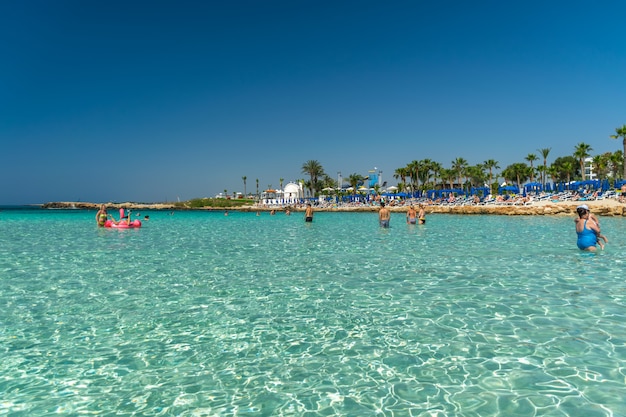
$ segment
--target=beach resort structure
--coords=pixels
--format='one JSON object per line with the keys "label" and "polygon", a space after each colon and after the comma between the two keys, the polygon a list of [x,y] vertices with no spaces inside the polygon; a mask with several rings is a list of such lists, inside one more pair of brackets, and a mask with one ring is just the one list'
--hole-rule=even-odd
{"label": "beach resort structure", "polygon": [[304,197],[304,190],[302,182],[297,183],[295,182],[290,182],[285,185],[284,190],[279,190],[269,189],[264,191],[261,195],[260,204],[268,206],[276,206],[295,205],[300,203]]}

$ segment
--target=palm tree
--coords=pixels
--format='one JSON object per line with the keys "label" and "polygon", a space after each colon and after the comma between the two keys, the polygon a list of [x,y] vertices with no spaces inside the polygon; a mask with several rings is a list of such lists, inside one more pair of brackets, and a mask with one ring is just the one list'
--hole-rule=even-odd
{"label": "palm tree", "polygon": [[438,162],[434,161],[430,164],[430,167],[433,172],[433,177],[434,187],[432,188],[436,188],[438,177],[440,177],[440,174],[443,169],[443,165]]}
{"label": "palm tree", "polygon": [[544,170],[543,168],[542,182],[542,186],[545,187],[546,179],[546,173],[548,172],[547,165],[547,158],[551,150],[551,148],[543,148],[538,150],[542,156],[543,158],[543,164]]}
{"label": "palm tree", "polygon": [[401,182],[403,186],[403,188],[406,188],[406,178],[408,175],[408,171],[406,167],[401,167],[403,168],[397,168],[394,173],[393,176],[396,180],[401,179]]}
{"label": "palm tree", "polygon": [[545,186],[545,182],[544,180],[547,170],[547,168],[542,165],[541,165],[536,168],[536,169],[542,181],[542,186]]}
{"label": "palm tree", "polygon": [[460,157],[453,161],[452,162],[452,170],[456,173],[458,180],[459,185],[462,187],[461,177],[464,175],[468,164],[466,160]]}
{"label": "palm tree", "polygon": [[303,164],[302,169],[302,173],[310,175],[310,181],[309,185],[311,193],[311,197],[315,195],[315,192],[318,188],[318,178],[324,175],[324,171],[322,165],[318,161],[314,160],[309,160]]}
{"label": "palm tree", "polygon": [[422,165],[422,167],[419,172],[419,180],[421,181],[423,189],[427,189],[428,184],[430,179],[430,170],[427,165]]}
{"label": "palm tree", "polygon": [[610,159],[610,152],[601,155],[597,155],[593,157],[592,162],[593,169],[596,174],[597,179],[602,179],[606,178],[608,170]]}
{"label": "palm tree", "polygon": [[577,175],[579,168],[579,163],[577,159],[573,156],[568,156],[562,157],[557,157],[553,162],[550,167],[551,170],[550,173],[554,181],[562,182],[567,181],[569,182],[568,178],[573,175]]}
{"label": "palm tree", "polygon": [[282,190],[283,188],[283,184],[284,178],[279,178],[280,189]]}
{"label": "palm tree", "polygon": [[530,164],[530,181],[533,182],[534,180],[534,171],[533,162],[537,160],[538,158],[535,154],[531,153],[532,154],[528,154],[525,158]]}
{"label": "palm tree", "polygon": [[[565,172],[567,177],[567,187],[569,190],[569,184],[571,181],[571,174],[575,172],[574,167],[573,162],[567,161],[562,164],[562,168]],[[584,177],[584,171],[583,173],[583,179]]]}
{"label": "palm tree", "polygon": [[476,165],[467,167],[466,171],[469,182],[470,187],[483,186],[485,182],[486,178],[485,170],[485,166],[481,164]]}
{"label": "palm tree", "polygon": [[499,162],[492,159],[488,159],[488,160],[484,162],[484,167],[489,170],[489,186],[491,190],[493,186],[493,169],[500,169],[500,165],[499,167],[498,163]]}
{"label": "palm tree", "polygon": [[337,188],[337,181],[326,174],[324,174],[321,180],[321,184],[323,188],[333,188],[333,189]]}
{"label": "palm tree", "polygon": [[411,184],[412,192],[416,191],[419,184],[419,176],[418,178],[419,170],[419,163],[416,159],[407,165],[406,169],[408,170],[409,176],[411,180]]}
{"label": "palm tree", "polygon": [[257,177],[256,182],[256,195],[258,199],[259,196],[259,180]]}
{"label": "palm tree", "polygon": [[620,151],[613,152],[610,157],[610,162],[612,175],[614,179],[618,178],[617,173],[623,171],[623,167],[625,166],[624,161],[624,155],[623,151],[619,150]]}
{"label": "palm tree", "polygon": [[450,189],[454,188],[453,186],[453,182],[455,177],[455,173],[454,170],[445,168],[440,171],[440,176],[442,183],[442,189],[444,184],[448,183]]}
{"label": "palm tree", "polygon": [[620,127],[615,129],[615,135],[611,135],[610,138],[615,139],[617,139],[622,138],[623,140],[623,177],[621,178],[626,178],[626,125],[624,125]]}
{"label": "palm tree", "polygon": [[505,178],[512,181],[516,179],[517,186],[520,191],[521,189],[521,185],[530,175],[530,167],[524,163],[515,163],[508,166],[502,173]]}
{"label": "palm tree", "polygon": [[558,178],[559,176],[558,166],[557,168],[555,165],[552,165],[547,168],[547,173],[546,171],[545,175],[550,175],[551,178],[554,183]]}
{"label": "palm tree", "polygon": [[431,171],[433,171],[434,162],[430,159],[424,159],[420,161],[420,169],[421,173],[420,176],[420,180],[422,180],[422,184],[426,187],[428,186],[429,181],[431,177]]}
{"label": "palm tree", "polygon": [[590,152],[592,149],[590,145],[582,142],[575,146],[575,150],[573,156],[578,159],[580,165],[582,177],[583,182],[585,179],[585,159],[590,156]]}
{"label": "palm tree", "polygon": [[353,194],[356,194],[357,189],[359,182],[363,180],[363,178],[360,174],[353,173],[347,178],[348,182],[353,189]]}
{"label": "palm tree", "polygon": [[247,178],[248,177],[244,176],[242,178],[244,186],[244,198],[247,198],[246,187],[246,182]]}

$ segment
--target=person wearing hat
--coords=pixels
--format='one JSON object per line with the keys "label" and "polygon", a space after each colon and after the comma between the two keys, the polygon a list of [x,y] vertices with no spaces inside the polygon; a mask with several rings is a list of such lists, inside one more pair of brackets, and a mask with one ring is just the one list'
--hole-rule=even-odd
{"label": "person wearing hat", "polygon": [[587,205],[582,205],[575,208],[579,218],[575,220],[577,236],[577,245],[581,250],[590,251],[596,251],[596,244],[600,244],[601,249],[604,249],[604,245],[599,241],[602,239],[608,241],[605,237],[601,235],[600,227],[595,221],[590,218],[591,214]]}

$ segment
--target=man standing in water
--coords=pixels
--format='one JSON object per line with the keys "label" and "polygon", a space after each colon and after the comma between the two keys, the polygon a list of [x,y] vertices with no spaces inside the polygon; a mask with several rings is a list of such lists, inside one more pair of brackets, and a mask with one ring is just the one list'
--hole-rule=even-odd
{"label": "man standing in water", "polygon": [[307,206],[305,212],[305,222],[312,222],[313,220],[313,210],[310,203],[307,203]]}
{"label": "man standing in water", "polygon": [[409,224],[416,224],[416,221],[417,213],[412,204],[407,211],[406,216],[406,222]]}
{"label": "man standing in water", "polygon": [[380,205],[381,207],[378,214],[379,214],[379,223],[381,227],[385,228],[389,228],[390,214],[390,210],[385,207],[385,203],[381,201]]}

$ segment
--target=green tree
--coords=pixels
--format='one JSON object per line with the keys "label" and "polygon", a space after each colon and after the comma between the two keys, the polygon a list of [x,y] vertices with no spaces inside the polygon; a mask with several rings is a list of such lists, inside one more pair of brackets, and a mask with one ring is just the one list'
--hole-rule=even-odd
{"label": "green tree", "polygon": [[562,164],[562,167],[566,175],[567,181],[567,185],[568,191],[570,185],[571,179],[571,175],[575,173],[575,169],[576,165],[575,162],[571,161],[567,161]]}
{"label": "green tree", "polygon": [[547,171],[546,174],[550,176],[553,182],[559,181],[558,180],[558,172],[557,168],[554,164],[547,167]]}
{"label": "green tree", "polygon": [[438,180],[440,176],[440,174],[443,169],[443,167],[441,163],[434,161],[430,164],[431,169],[433,172],[433,188],[436,188]]}
{"label": "green tree", "polygon": [[440,172],[440,176],[442,183],[442,189],[444,189],[446,184],[449,185],[448,189],[452,189],[454,188],[453,184],[456,174],[454,170],[450,169],[443,168]]}
{"label": "green tree", "polygon": [[580,167],[583,182],[585,179],[585,159],[590,156],[590,152],[592,149],[590,145],[582,142],[575,146],[575,150],[573,156],[578,160]]}
{"label": "green tree", "polygon": [[537,173],[538,173],[541,180],[542,185],[545,187],[545,178],[547,170],[547,168],[542,165],[538,165],[536,169]]}
{"label": "green tree", "polygon": [[357,190],[358,187],[361,182],[362,185],[363,178],[364,177],[358,174],[354,173],[348,176],[348,182],[353,189],[353,194],[356,194]]}
{"label": "green tree", "polygon": [[419,180],[419,182],[420,180],[422,185],[421,189],[426,189],[429,183],[431,177],[431,173],[430,164],[427,160],[422,160],[424,161],[420,161]]}
{"label": "green tree", "polygon": [[244,176],[242,178],[244,186],[244,198],[247,198],[246,187],[246,182],[247,178],[248,177]]}
{"label": "green tree", "polygon": [[548,172],[547,163],[547,158],[551,150],[551,148],[541,148],[543,149],[539,149],[539,151],[542,156],[543,160],[542,184],[545,188],[546,180],[546,173]]}
{"label": "green tree", "polygon": [[608,152],[603,154],[594,156],[592,160],[592,166],[597,178],[599,179],[603,179],[607,178],[610,162],[610,157],[611,153]]}
{"label": "green tree", "polygon": [[517,187],[521,190],[521,184],[529,178],[530,174],[530,167],[524,163],[515,163],[510,165],[502,171],[502,176],[506,179],[512,182],[514,181],[517,183]]}
{"label": "green tree", "polygon": [[[409,175],[408,170],[406,167],[400,167],[402,168],[397,168],[394,173],[393,176],[396,180],[401,179],[402,188],[406,190],[406,179]],[[400,184],[398,184],[399,189],[400,188]]]}
{"label": "green tree", "polygon": [[485,166],[481,164],[470,166],[466,169],[467,179],[468,177],[470,187],[483,186],[487,180],[487,176],[485,172]]}
{"label": "green tree", "polygon": [[624,155],[623,151],[619,150],[620,151],[613,152],[610,157],[610,167],[613,179],[618,179],[618,173],[623,172],[624,166]]}
{"label": "green tree", "polygon": [[623,169],[622,174],[622,178],[626,178],[626,124],[620,127],[616,128],[615,129],[615,133],[614,135],[610,135],[610,138],[615,139],[623,138],[622,139],[623,145],[622,156],[623,154],[622,165]]}
{"label": "green tree", "polygon": [[468,165],[468,162],[463,158],[459,157],[452,161],[452,169],[456,174],[458,181],[459,186],[462,186],[463,182],[461,180],[464,175],[465,175],[465,171]]}
{"label": "green tree", "polygon": [[[489,170],[489,184],[490,188],[492,191],[492,193],[496,193],[493,190],[493,170],[496,169],[500,169],[499,162],[494,160],[495,159],[488,159],[488,160],[484,162],[484,167]],[[497,192],[497,188],[496,186],[496,190]]]}
{"label": "green tree", "polygon": [[337,181],[333,178],[326,174],[324,174],[321,180],[321,184],[322,188],[333,188],[333,189],[337,188]]}
{"label": "green tree", "polygon": [[525,160],[529,162],[530,166],[530,181],[533,182],[534,182],[534,171],[533,162],[537,160],[538,158],[535,154],[531,153],[525,157]]}
{"label": "green tree", "polygon": [[573,156],[557,157],[550,167],[549,171],[554,181],[561,182],[565,181],[569,182],[572,175],[577,176],[577,171],[578,161]]}
{"label": "green tree", "polygon": [[318,191],[319,186],[318,182],[318,178],[324,175],[324,171],[322,165],[318,161],[314,160],[309,160],[303,164],[302,169],[302,174],[308,174],[310,178],[309,186],[310,190],[311,196],[315,196],[316,191]]}
{"label": "green tree", "polygon": [[416,191],[419,185],[419,170],[420,166],[419,161],[415,160],[414,160],[407,165],[406,170],[407,168],[409,175],[410,180],[411,178],[411,188],[413,192]]}
{"label": "green tree", "polygon": [[434,161],[428,159],[424,159],[420,161],[420,173],[419,178],[422,183],[424,189],[426,189],[429,185],[433,169]]}
{"label": "green tree", "polygon": [[258,200],[259,197],[259,180],[257,177],[256,182],[256,194]]}

